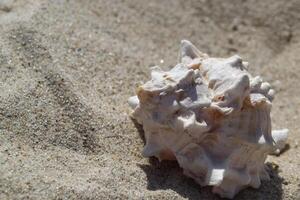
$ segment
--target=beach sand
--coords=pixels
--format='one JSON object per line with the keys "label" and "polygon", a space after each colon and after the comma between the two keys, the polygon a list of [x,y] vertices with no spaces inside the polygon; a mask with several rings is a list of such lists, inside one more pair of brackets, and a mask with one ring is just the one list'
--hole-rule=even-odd
{"label": "beach sand", "polygon": [[250,63],[249,71],[254,75],[260,75],[272,84],[277,91],[272,110],[273,129],[288,128],[290,131],[287,150],[280,156],[270,156],[267,160],[271,177],[271,181],[264,181],[259,189],[246,189],[237,194],[236,199],[250,200],[255,199],[265,200],[300,199],[300,96],[300,0],[283,1],[273,0],[194,1],[174,0],[170,1],[112,0],[72,0],[0,0],[0,7],[0,199],[220,199],[212,193],[210,187],[202,188],[191,179],[185,176],[176,162],[159,162],[155,159],[142,158],[141,153],[144,145],[138,130],[129,117],[130,109],[127,104],[128,97],[134,95],[136,87],[149,79],[150,66],[159,65],[166,70],[177,63],[180,39],[189,39],[202,51],[216,57],[227,57],[237,54]]}

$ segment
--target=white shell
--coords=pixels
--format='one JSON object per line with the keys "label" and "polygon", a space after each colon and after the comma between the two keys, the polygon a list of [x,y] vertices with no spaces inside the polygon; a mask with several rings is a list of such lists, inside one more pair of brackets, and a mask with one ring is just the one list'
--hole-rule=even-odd
{"label": "white shell", "polygon": [[188,41],[181,41],[180,63],[169,71],[162,71],[158,66],[152,69],[151,80],[138,88],[137,95],[129,99],[129,104],[134,110],[132,117],[142,124],[145,134],[146,144],[142,154],[147,157],[154,156],[161,160],[177,160],[187,176],[191,177],[202,186],[213,185],[213,192],[217,193],[222,197],[233,198],[236,193],[248,186],[258,188],[263,180],[269,177],[264,164],[267,155],[279,149],[284,147],[287,136],[287,130],[271,132],[271,122],[270,117],[271,103],[274,97],[274,92],[269,83],[263,81],[259,76],[253,78],[247,71],[248,62],[243,62],[240,57],[236,55],[228,58],[214,58],[202,53]]}

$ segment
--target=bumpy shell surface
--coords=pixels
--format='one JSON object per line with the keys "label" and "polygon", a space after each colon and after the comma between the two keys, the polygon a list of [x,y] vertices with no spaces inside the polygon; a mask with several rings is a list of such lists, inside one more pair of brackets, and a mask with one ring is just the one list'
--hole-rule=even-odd
{"label": "bumpy shell surface", "polygon": [[184,174],[192,178],[202,186],[213,185],[213,191],[223,197],[231,198],[242,189],[248,186],[259,188],[261,180],[269,178],[264,163],[267,155],[283,147],[287,136],[287,130],[271,131],[271,122],[270,117],[271,103],[275,93],[269,83],[265,82],[259,77],[252,77],[247,70],[248,63],[242,61],[240,57],[236,55],[228,58],[212,58],[196,49],[188,40],[181,41],[180,63],[169,71],[163,71],[158,67],[153,68],[151,75],[152,79],[137,89],[137,96],[129,98],[129,103],[133,110],[132,117],[143,126],[146,142],[143,155],[147,157],[154,156],[161,160],[177,160],[179,164],[184,170]]}

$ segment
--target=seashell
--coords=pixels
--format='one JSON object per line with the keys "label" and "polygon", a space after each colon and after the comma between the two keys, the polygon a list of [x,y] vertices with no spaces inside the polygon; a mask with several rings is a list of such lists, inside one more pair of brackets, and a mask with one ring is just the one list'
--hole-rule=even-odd
{"label": "seashell", "polygon": [[287,137],[288,130],[271,131],[270,113],[274,92],[269,83],[264,82],[260,76],[252,77],[247,70],[248,64],[237,55],[227,58],[215,58],[201,52],[187,40],[181,41],[180,62],[169,71],[164,71],[157,67],[152,68],[151,80],[138,88],[136,96],[129,98],[129,105],[133,110],[132,117],[143,126],[146,142],[143,152],[144,157],[156,156],[159,160],[177,160],[185,175],[189,176],[202,186],[213,185],[213,192],[218,194],[222,197],[232,198],[242,189],[249,186],[257,189],[260,185],[262,180],[269,178],[264,163],[268,154],[277,153],[284,147]]}

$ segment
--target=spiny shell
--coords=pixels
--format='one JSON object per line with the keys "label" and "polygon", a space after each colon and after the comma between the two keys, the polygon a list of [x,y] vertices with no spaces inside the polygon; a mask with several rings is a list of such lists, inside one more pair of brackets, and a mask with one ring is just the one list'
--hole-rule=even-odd
{"label": "spiny shell", "polygon": [[260,186],[262,180],[269,177],[264,164],[267,155],[274,152],[277,148],[282,148],[287,137],[287,130],[271,131],[271,122],[270,117],[271,103],[275,93],[268,82],[263,82],[259,76],[253,78],[247,71],[248,62],[243,62],[240,57],[236,55],[228,58],[213,58],[201,52],[188,41],[184,40],[181,44],[180,63],[169,71],[164,71],[157,67],[152,68],[151,80],[138,88],[137,95],[129,99],[130,106],[134,109],[132,117],[143,126],[146,142],[143,155],[147,157],[154,156],[161,160],[177,160],[187,176],[191,177],[202,186],[213,185],[213,191],[223,197],[231,198],[243,188],[250,186],[256,188]]}

